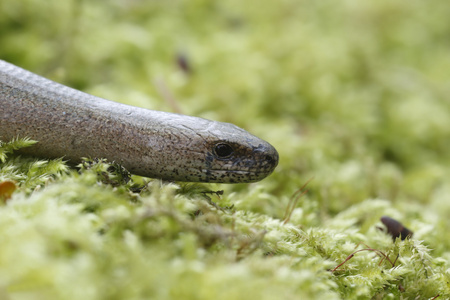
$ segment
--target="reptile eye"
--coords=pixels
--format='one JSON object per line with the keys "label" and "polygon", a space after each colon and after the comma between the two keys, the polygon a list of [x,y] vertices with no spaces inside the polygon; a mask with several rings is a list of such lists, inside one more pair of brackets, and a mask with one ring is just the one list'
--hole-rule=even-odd
{"label": "reptile eye", "polygon": [[222,159],[230,157],[233,153],[234,152],[232,147],[229,145],[224,143],[220,143],[216,145],[215,144],[214,152],[217,157]]}

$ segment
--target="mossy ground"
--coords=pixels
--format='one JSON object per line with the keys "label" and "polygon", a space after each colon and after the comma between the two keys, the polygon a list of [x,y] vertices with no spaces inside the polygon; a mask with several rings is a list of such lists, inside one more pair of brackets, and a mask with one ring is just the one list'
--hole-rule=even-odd
{"label": "mossy ground", "polygon": [[[258,183],[235,185],[165,183],[136,177],[130,179],[118,169],[102,162],[75,170],[64,165],[61,160],[46,161],[16,156],[12,150],[28,143],[21,141],[0,145],[0,182],[13,179],[19,187],[0,209],[0,299],[404,299],[450,299],[450,169],[450,75],[450,7],[446,0],[424,1],[234,1],[156,1],[8,0],[0,2],[0,58],[62,83],[102,97],[142,107],[183,113],[236,124],[274,144],[280,154],[280,164],[273,175]],[[395,241],[379,228],[383,214],[395,218],[414,231],[413,239]],[[288,221],[285,216],[291,195],[310,179],[307,192],[296,204]],[[373,249],[359,252],[332,273],[355,249]],[[222,197],[204,192],[224,189]],[[180,60],[188,63],[189,69],[181,67]]]}

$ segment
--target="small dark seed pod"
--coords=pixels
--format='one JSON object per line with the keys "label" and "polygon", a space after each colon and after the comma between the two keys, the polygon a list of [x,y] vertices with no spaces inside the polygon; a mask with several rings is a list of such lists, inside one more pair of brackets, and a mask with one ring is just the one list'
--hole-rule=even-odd
{"label": "small dark seed pod", "polygon": [[390,234],[395,242],[396,237],[400,237],[402,241],[413,236],[413,232],[404,226],[403,224],[396,220],[387,216],[383,216],[380,220],[386,226],[388,234]]}

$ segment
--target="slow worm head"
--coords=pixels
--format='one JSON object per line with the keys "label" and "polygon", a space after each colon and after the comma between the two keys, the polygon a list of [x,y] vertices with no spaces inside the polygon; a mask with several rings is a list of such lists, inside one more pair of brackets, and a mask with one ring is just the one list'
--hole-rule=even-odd
{"label": "slow worm head", "polygon": [[82,157],[92,157],[103,158],[120,163],[131,172],[138,175],[174,181],[234,183],[243,183],[259,181],[272,173],[278,163],[278,154],[274,147],[235,125],[188,116],[144,109],[117,103],[96,97],[62,85],[0,60],[0,139],[6,141],[19,137],[28,137],[39,142],[22,152],[35,156],[49,158],[63,157],[73,162],[79,162]]}

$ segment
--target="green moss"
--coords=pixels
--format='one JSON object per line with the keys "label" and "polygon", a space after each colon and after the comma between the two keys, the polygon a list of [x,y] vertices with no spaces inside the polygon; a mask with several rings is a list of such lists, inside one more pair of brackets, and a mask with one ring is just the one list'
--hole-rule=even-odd
{"label": "green moss", "polygon": [[[428,3],[392,1],[365,2],[350,0],[339,2],[257,1],[88,1],[0,1],[0,59],[4,59],[55,80],[102,97],[142,107],[179,112],[236,124],[271,142],[280,151],[280,164],[275,173],[260,183],[231,185],[168,183],[132,176],[115,164],[92,159],[73,169],[61,160],[45,160],[17,155],[17,150],[34,142],[22,139],[0,143],[0,183],[11,179],[19,187],[0,209],[0,299],[234,299],[413,299],[450,298],[449,281],[450,151],[448,68],[449,5],[443,0],[435,1],[431,12]],[[392,241],[379,219],[384,214],[396,219],[414,232],[412,239]],[[299,199],[287,222],[285,216],[292,195],[310,178],[306,194]],[[188,60],[192,72],[185,72],[176,63],[180,54]],[[223,195],[211,193],[223,189]]]}

